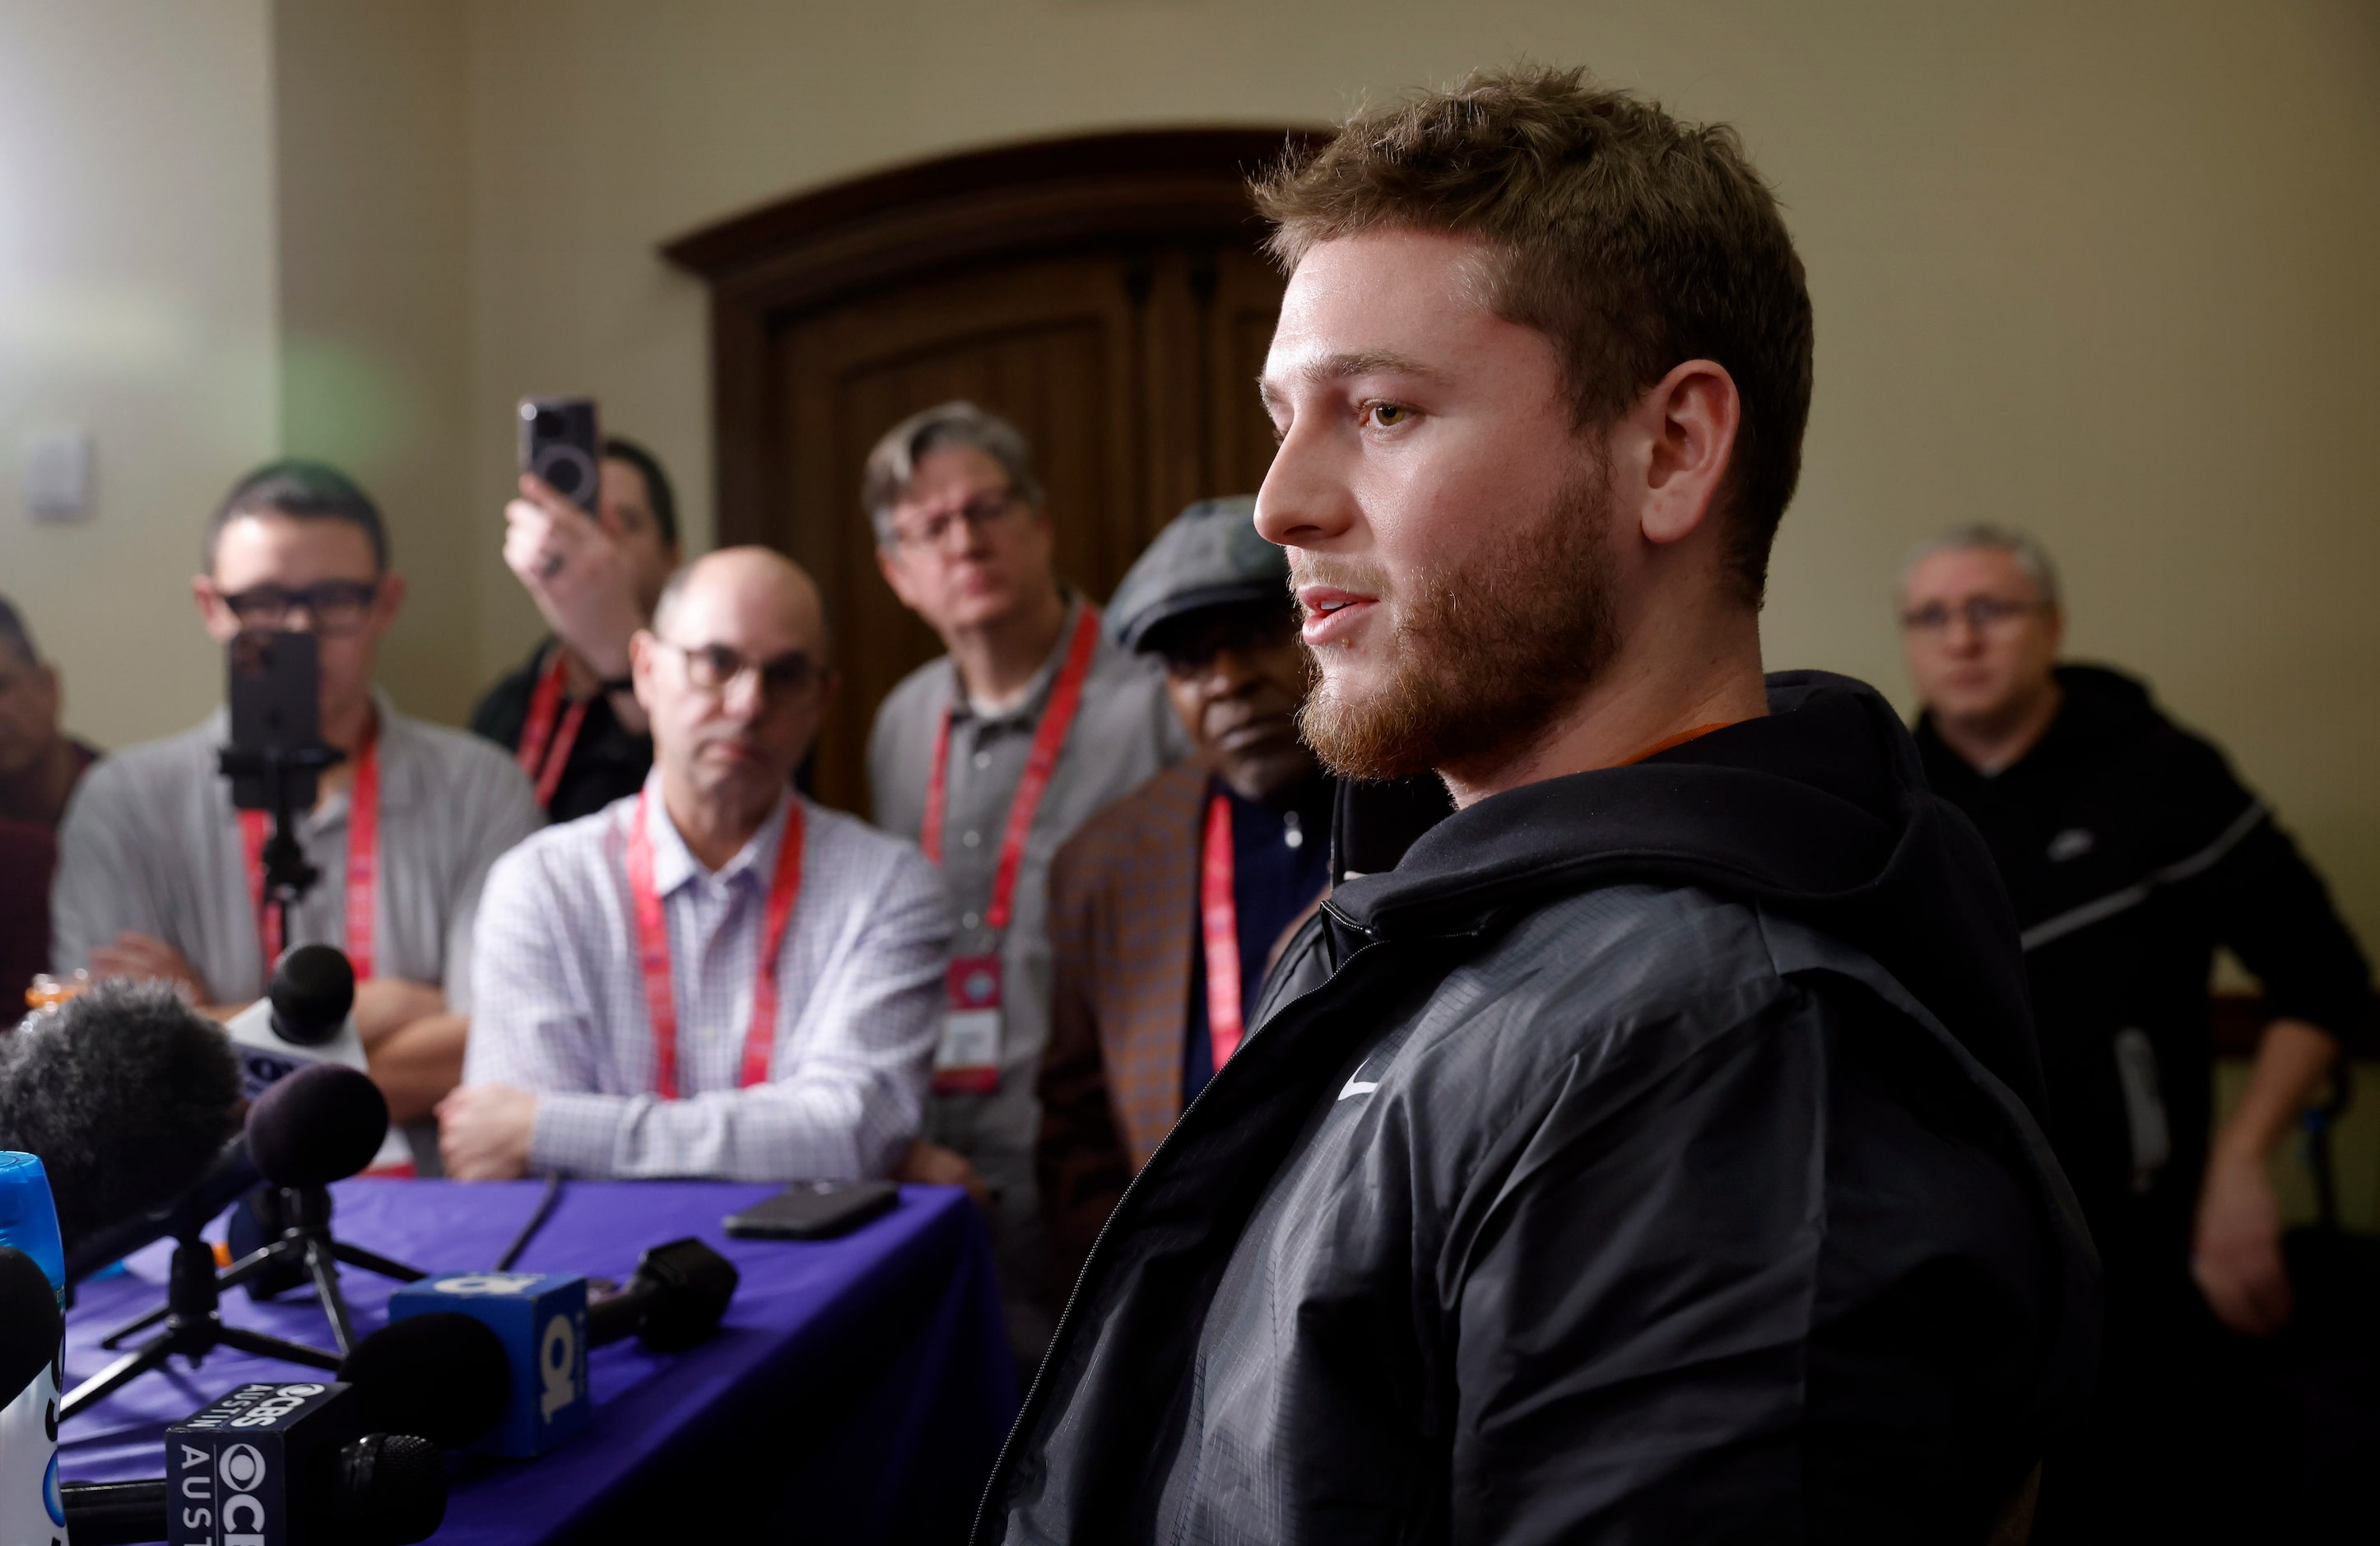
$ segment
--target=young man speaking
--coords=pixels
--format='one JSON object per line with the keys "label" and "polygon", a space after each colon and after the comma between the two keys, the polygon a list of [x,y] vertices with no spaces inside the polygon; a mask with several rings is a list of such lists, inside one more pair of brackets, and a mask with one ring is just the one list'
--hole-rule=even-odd
{"label": "young man speaking", "polygon": [[2095,1269],[2037,1121],[2039,1080],[2012,921],[1979,840],[1925,790],[1910,740],[1884,701],[1859,683],[1805,673],[1762,678],[1756,613],[1770,540],[1795,482],[1811,381],[1811,310],[1779,210],[1732,136],[1550,71],[1488,77],[1356,124],[1257,190],[1291,279],[1261,387],[1281,439],[1256,520],[1287,552],[1319,682],[1303,726],[1329,766],[1357,780],[1438,774],[1458,807],[1386,871],[1347,878],[1284,956],[1250,1033],[1128,1189],[1089,1260],[988,1500],[979,1533],[1015,1541],[1973,1540],[2022,1529],[2043,1440],[2082,1399],[2095,1336]]}

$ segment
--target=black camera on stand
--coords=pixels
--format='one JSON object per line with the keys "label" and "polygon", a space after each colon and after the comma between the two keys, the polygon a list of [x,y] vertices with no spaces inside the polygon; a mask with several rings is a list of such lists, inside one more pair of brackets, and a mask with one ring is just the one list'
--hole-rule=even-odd
{"label": "black camera on stand", "polygon": [[289,939],[290,912],[320,878],[320,870],[309,860],[296,832],[298,820],[319,797],[321,773],[346,756],[322,740],[320,731],[320,661],[318,639],[305,632],[249,630],[238,634],[227,646],[231,741],[218,751],[218,770],[231,781],[235,808],[268,813],[272,822],[260,857],[264,888],[261,907],[278,909],[281,939]]}

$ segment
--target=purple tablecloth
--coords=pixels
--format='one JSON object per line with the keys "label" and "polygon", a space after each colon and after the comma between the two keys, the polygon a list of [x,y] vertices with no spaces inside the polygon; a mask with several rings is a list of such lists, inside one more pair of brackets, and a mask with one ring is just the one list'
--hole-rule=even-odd
{"label": "purple tablecloth", "polygon": [[[960,1540],[1016,1405],[1015,1378],[1002,1330],[987,1236],[979,1215],[958,1188],[905,1187],[898,1209],[838,1240],[806,1243],[728,1239],[719,1221],[776,1188],[720,1183],[571,1183],[518,1268],[625,1280],[644,1247],[697,1235],[736,1264],[742,1282],[719,1336],[686,1354],[650,1355],[633,1341],[593,1351],[589,1369],[594,1412],[589,1430],[562,1448],[527,1463],[450,1456],[451,1506],[435,1542],[522,1542],[598,1539],[726,1540],[730,1531],[842,1540]],[[432,1272],[489,1268],[535,1208],[538,1185],[357,1180],[335,1187],[337,1236]],[[163,1474],[163,1428],[244,1381],[316,1378],[298,1368],[219,1349],[199,1369],[145,1375],[61,1429],[61,1475],[67,1480],[115,1480]],[[67,1322],[67,1385],[94,1374],[112,1357],[95,1345],[114,1325],[162,1302],[167,1248],[161,1243],[131,1258],[129,1275],[85,1283]],[[260,1307],[238,1290],[224,1296],[225,1319],[327,1348],[330,1331],[309,1294]],[[382,1323],[390,1282],[349,1268],[341,1273],[360,1336]]]}

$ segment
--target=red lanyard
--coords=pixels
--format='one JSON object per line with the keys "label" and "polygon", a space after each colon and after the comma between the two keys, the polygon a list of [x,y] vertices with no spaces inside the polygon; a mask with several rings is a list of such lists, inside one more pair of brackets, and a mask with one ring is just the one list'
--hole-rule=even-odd
{"label": "red lanyard", "polygon": [[1207,981],[1207,1013],[1214,1068],[1220,1069],[1236,1050],[1244,1036],[1241,967],[1235,901],[1235,861],[1231,805],[1228,797],[1219,789],[1210,797],[1205,820],[1200,887],[1200,914]]}
{"label": "red lanyard", "polygon": [[[345,950],[358,983],[374,975],[378,824],[379,806],[377,734],[363,746],[356,761],[349,794],[345,894]],[[268,979],[285,946],[280,908],[267,905],[262,857],[270,822],[266,812],[255,810],[239,811],[249,892],[259,919],[264,971]]]}
{"label": "red lanyard", "polygon": [[[632,822],[626,857],[648,1012],[656,1045],[656,1090],[663,1099],[679,1099],[677,1044],[678,1029],[666,919],[654,877],[654,853],[648,827],[650,792],[639,797]],[[767,1081],[776,1035],[780,956],[799,889],[804,841],[804,815],[799,800],[789,796],[790,805],[768,895],[752,1004],[752,1017],[746,1039],[738,1083],[747,1088]]]}
{"label": "red lanyard", "polygon": [[564,651],[557,645],[548,666],[541,672],[530,701],[516,757],[522,772],[534,781],[536,798],[540,809],[548,808],[565,768],[589,706],[589,700],[577,700],[562,708],[567,676]]}
{"label": "red lanyard", "polygon": [[[1026,764],[1009,808],[985,924],[991,931],[1004,931],[1012,915],[1012,903],[1026,840],[1079,704],[1099,639],[1099,617],[1095,608],[1083,606],[1072,640],[1032,742]],[[945,709],[937,736],[919,841],[927,858],[940,864],[943,850],[942,832],[946,811],[949,750],[954,709]]]}

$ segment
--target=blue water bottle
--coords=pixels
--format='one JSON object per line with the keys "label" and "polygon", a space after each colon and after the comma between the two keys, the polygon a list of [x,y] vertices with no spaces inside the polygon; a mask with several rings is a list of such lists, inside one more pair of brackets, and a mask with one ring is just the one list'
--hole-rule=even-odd
{"label": "blue water bottle", "polygon": [[[64,1546],[67,1534],[57,1471],[56,1445],[59,1363],[55,1360],[0,1412],[0,1546]],[[42,1161],[32,1154],[0,1150],[0,1242],[24,1253],[41,1267],[64,1304],[65,1257],[52,1193]]]}

